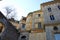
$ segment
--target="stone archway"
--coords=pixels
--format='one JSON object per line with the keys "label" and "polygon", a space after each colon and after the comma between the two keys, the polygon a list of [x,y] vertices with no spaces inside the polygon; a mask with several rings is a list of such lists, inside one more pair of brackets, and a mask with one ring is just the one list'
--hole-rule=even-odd
{"label": "stone archway", "polygon": [[21,37],[21,40],[26,40],[26,36],[25,35]]}

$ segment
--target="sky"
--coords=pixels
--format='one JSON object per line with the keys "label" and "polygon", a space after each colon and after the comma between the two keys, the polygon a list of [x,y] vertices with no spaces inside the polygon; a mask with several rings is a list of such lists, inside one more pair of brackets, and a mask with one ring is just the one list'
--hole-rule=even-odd
{"label": "sky", "polygon": [[15,19],[18,20],[19,20],[23,17],[21,16],[25,16],[26,17],[29,12],[34,12],[32,11],[40,10],[40,4],[45,2],[52,1],[50,0],[3,0],[1,1],[0,2],[0,9],[4,14],[5,16],[6,14],[5,15],[6,11],[5,13],[6,10],[3,8],[6,6],[10,6],[16,9],[16,14],[17,12]]}

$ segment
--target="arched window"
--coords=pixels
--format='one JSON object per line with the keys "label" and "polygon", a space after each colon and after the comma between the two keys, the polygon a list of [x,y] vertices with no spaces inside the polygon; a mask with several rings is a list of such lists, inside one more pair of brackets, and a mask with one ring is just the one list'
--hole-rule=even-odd
{"label": "arched window", "polygon": [[60,5],[58,5],[58,9],[60,10]]}

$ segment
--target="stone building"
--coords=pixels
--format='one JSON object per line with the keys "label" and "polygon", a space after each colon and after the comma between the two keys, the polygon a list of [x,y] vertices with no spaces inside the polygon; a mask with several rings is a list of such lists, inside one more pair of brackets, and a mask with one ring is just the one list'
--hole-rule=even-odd
{"label": "stone building", "polygon": [[[14,21],[14,19],[9,19],[10,22],[15,26],[16,26],[17,29],[19,29],[20,35],[18,39],[19,40],[60,40],[59,36],[60,38],[60,16],[59,18],[60,14],[60,0],[56,0],[52,1],[44,3],[41,4],[41,9],[39,10],[34,11],[29,13],[27,16],[28,17],[22,17],[22,18],[18,24],[18,21]],[[1,30],[2,29],[4,29],[4,25],[1,23],[0,23],[0,36],[2,31],[3,32],[3,30]],[[18,28],[18,26],[19,26],[19,27]],[[58,36],[57,37],[57,35],[58,35]]]}
{"label": "stone building", "polygon": [[43,22],[43,14],[42,10],[39,10],[32,12],[32,26],[31,33],[29,35],[29,40],[46,40],[46,32],[44,31]]}
{"label": "stone building", "polygon": [[[40,5],[41,6],[41,9],[33,12],[30,12],[26,18],[26,21],[25,21],[25,29],[27,30],[25,31],[26,33],[25,34],[27,34],[29,38],[28,38],[28,40],[60,40],[59,36],[60,36],[60,17],[59,17],[60,16],[60,0],[53,0],[54,1],[46,2],[46,3],[43,3]],[[58,37],[57,35],[59,35]],[[27,34],[28,31],[28,34]],[[28,34],[29,34],[29,35]]]}
{"label": "stone building", "polygon": [[27,15],[26,22],[26,30],[29,31],[32,29],[32,22],[33,12],[31,12]]}
{"label": "stone building", "polygon": [[[59,39],[60,35],[60,16],[59,18],[60,14],[60,0],[55,0],[53,1],[52,1],[41,4],[41,8],[43,12],[44,21],[44,25],[46,34],[46,40],[60,40],[60,37]],[[58,35],[59,35],[59,36],[58,36]]]}
{"label": "stone building", "polygon": [[17,40],[18,38],[18,34],[19,36],[18,31],[15,27],[15,26],[12,25],[9,21],[2,13],[1,11],[0,14],[0,40]]}
{"label": "stone building", "polygon": [[20,26],[19,30],[20,32],[20,36],[18,40],[28,40],[29,38],[29,32],[27,32],[26,27],[26,18],[28,17],[22,17],[19,23],[19,28]]}
{"label": "stone building", "polygon": [[[21,32],[21,35],[19,39],[21,40],[21,37],[24,37],[25,36],[25,38],[24,39],[26,39],[26,40],[46,40],[46,32],[44,31],[44,27],[43,27],[43,13],[42,10],[37,10],[37,11],[31,12],[27,15],[26,19],[24,21],[23,18],[21,19],[19,24],[20,24],[20,30],[22,30],[22,31],[20,31]],[[23,29],[23,25],[22,24],[25,24],[24,29]],[[24,17],[25,18],[25,17]],[[40,37],[40,38],[39,38]]]}
{"label": "stone building", "polygon": [[[12,17],[12,19],[7,19],[11,22],[9,23],[13,23],[11,24],[14,25],[17,30],[19,26],[19,21],[15,21]],[[0,35],[1,35],[5,28],[5,23],[4,25],[1,21],[0,24]]]}

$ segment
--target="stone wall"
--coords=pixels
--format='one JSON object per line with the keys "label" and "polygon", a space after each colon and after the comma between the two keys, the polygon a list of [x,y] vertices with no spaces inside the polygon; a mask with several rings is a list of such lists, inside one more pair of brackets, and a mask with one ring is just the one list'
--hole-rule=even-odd
{"label": "stone wall", "polygon": [[29,40],[29,33],[27,32],[22,32],[21,31],[20,36],[18,40]]}
{"label": "stone wall", "polygon": [[44,32],[42,33],[30,33],[29,36],[29,40],[46,40],[46,33]]}
{"label": "stone wall", "polygon": [[[43,12],[44,14],[43,13],[44,19],[44,24],[48,24],[49,22],[49,24],[56,23],[60,23],[59,19],[60,21],[60,16],[59,18],[60,14],[60,8],[59,10],[58,5],[60,5],[60,3],[54,3],[56,4],[52,4],[47,6],[42,7]],[[50,15],[54,15],[55,20],[51,20],[50,17]],[[51,8],[51,12],[48,11],[49,6]]]}
{"label": "stone wall", "polygon": [[[52,26],[54,25],[50,26],[45,26],[46,35],[46,39],[49,40],[55,40],[55,36],[56,32],[58,34],[60,34],[60,25],[58,25]],[[55,26],[57,27],[57,29],[54,29]]]}

